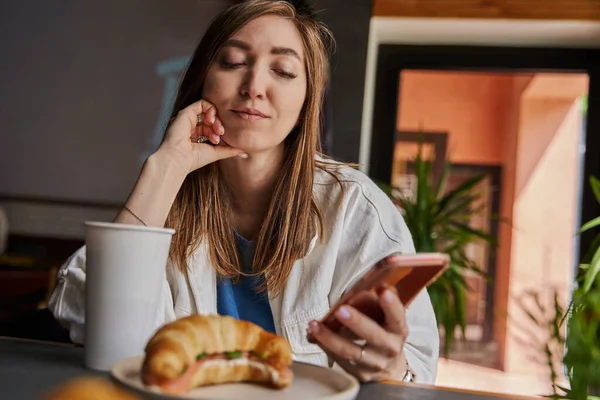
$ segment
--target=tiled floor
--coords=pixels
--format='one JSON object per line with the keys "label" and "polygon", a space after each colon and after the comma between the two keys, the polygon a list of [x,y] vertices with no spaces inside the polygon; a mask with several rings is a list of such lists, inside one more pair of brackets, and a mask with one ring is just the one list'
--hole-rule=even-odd
{"label": "tiled floor", "polygon": [[440,358],[438,365],[438,371],[436,385],[440,386],[490,392],[541,397],[552,393],[552,389],[546,376],[537,376],[535,371],[527,375],[504,373],[506,372],[488,368],[476,366],[457,361]]}

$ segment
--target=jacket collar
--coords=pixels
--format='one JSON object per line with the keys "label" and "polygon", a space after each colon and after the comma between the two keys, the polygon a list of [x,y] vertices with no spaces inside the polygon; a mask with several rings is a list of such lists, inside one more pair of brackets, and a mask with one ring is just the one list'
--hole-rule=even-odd
{"label": "jacket collar", "polygon": [[[192,294],[195,306],[199,314],[211,314],[217,312],[216,273],[215,269],[211,263],[208,254],[208,247],[205,243],[201,243],[190,259],[186,276],[188,286]],[[272,299],[271,304],[274,318],[278,319],[278,312],[281,299]],[[313,251],[319,239],[318,233],[315,233],[311,241],[305,258]]]}

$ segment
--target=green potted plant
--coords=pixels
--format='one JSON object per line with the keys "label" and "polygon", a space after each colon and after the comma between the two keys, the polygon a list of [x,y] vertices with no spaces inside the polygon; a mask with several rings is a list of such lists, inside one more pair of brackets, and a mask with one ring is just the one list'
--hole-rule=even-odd
{"label": "green potted plant", "polygon": [[450,256],[450,267],[428,289],[438,323],[444,329],[443,352],[447,358],[455,339],[455,329],[460,328],[464,339],[466,326],[466,298],[470,289],[465,279],[465,273],[469,271],[487,277],[480,267],[467,256],[466,248],[469,244],[482,241],[492,245],[496,244],[495,238],[483,231],[469,226],[469,221],[474,214],[483,211],[476,206],[481,194],[474,189],[485,177],[481,176],[470,179],[451,191],[445,190],[451,165],[447,161],[442,177],[435,183],[432,172],[433,163],[423,158],[421,145],[419,149],[414,163],[416,186],[414,194],[406,194],[399,189],[383,183],[379,184],[401,211],[412,235],[417,252],[443,252]]}
{"label": "green potted plant", "polygon": [[[566,315],[567,321],[566,350],[564,361],[567,372],[567,376],[571,387],[565,391],[570,398],[575,400],[600,399],[595,395],[600,395],[600,253],[600,233],[598,233],[592,241],[590,247],[584,255],[578,269],[576,277],[577,286],[573,292],[571,302]],[[585,232],[600,226],[600,216],[599,216],[581,226],[579,233]],[[600,204],[600,180],[592,176],[589,181],[597,200]]]}
{"label": "green potted plant", "polygon": [[[521,307],[535,326],[542,328],[547,333],[545,343],[541,344],[540,350],[550,370],[550,378],[554,389],[552,394],[544,397],[556,399],[585,400],[600,400],[600,233],[598,233],[581,259],[576,275],[576,286],[571,295],[570,304],[565,311],[555,291],[553,302],[540,302],[540,290],[531,291],[523,297],[534,298],[533,302],[521,302]],[[582,226],[578,233],[587,232],[600,226],[600,215]],[[598,202],[600,203],[600,180],[592,176],[589,181]],[[558,382],[563,365],[569,388]],[[563,328],[566,321],[566,332]]]}

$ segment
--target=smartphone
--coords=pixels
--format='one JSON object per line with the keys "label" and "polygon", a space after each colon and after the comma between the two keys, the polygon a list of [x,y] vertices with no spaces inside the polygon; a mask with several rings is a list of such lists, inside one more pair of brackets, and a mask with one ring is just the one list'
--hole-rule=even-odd
{"label": "smartphone", "polygon": [[341,305],[350,305],[381,324],[384,322],[384,314],[378,303],[378,294],[384,290],[391,287],[395,288],[402,303],[407,308],[421,290],[429,285],[434,281],[448,268],[450,261],[448,254],[438,253],[420,253],[411,255],[393,254],[379,261],[352,287],[344,293],[340,300],[333,306],[321,322],[331,330],[338,333],[343,325],[335,318],[335,313]]}

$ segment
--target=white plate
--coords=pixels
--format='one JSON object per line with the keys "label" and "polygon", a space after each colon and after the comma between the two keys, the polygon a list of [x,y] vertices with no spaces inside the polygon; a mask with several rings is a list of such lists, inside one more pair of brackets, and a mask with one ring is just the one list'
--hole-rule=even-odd
{"label": "white plate", "polygon": [[360,387],[358,381],[350,375],[328,368],[302,363],[293,362],[292,368],[294,375],[293,383],[289,387],[280,390],[264,387],[259,385],[242,383],[208,386],[195,389],[185,395],[175,397],[168,395],[157,394],[156,390],[146,387],[142,382],[140,373],[143,357],[136,357],[123,360],[115,364],[111,370],[112,377],[122,384],[146,395],[151,395],[155,398],[168,399],[250,399],[269,400],[273,399],[294,400],[316,399],[327,400],[354,400],[358,393]]}

